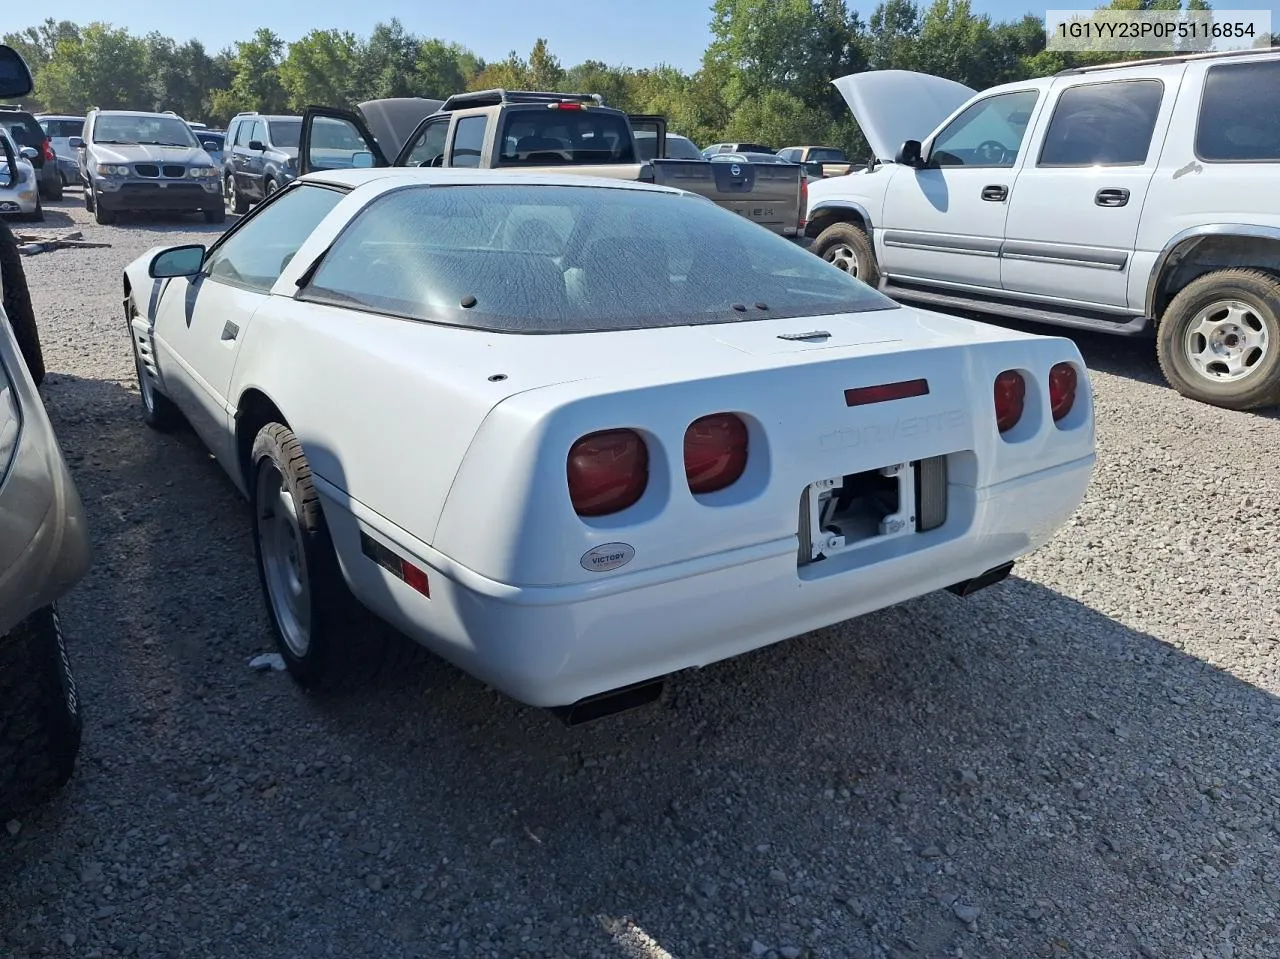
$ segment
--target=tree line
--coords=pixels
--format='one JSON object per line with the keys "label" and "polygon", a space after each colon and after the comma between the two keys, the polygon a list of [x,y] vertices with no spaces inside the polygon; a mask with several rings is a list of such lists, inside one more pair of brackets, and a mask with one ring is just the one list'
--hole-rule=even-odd
{"label": "tree line", "polygon": [[[539,38],[526,57],[512,51],[505,59],[488,62],[460,43],[412,34],[396,19],[377,24],[366,38],[347,31],[316,29],[290,44],[265,27],[246,39],[212,54],[197,38],[180,42],[156,32],[141,36],[102,21],[83,25],[53,18],[2,38],[25,56],[37,79],[29,107],[79,115],[91,107],[169,111],[219,128],[239,111],[297,113],[310,104],[346,105],[377,98],[407,96],[443,98],[457,92],[495,87],[600,93],[608,104],[633,112],[666,115],[670,129],[699,143],[750,140],[779,146],[805,143],[837,145],[861,157],[867,148],[831,79],[867,69],[910,69],[947,77],[979,90],[998,83],[1044,75],[1072,66],[1127,58],[1113,53],[1066,53],[1047,50],[1043,18],[1031,14],[1003,23],[974,12],[968,0],[882,0],[865,20],[842,0],[714,0],[710,8],[711,40],[696,71],[683,71],[667,64],[638,68],[592,60],[566,67]],[[1113,0],[1109,9],[1179,9],[1181,0]],[[1208,10],[1207,0],[1187,0],[1187,9]]]}

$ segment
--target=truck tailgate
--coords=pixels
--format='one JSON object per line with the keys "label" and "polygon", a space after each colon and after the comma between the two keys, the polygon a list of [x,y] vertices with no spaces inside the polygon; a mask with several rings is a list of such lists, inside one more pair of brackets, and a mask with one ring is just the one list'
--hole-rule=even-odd
{"label": "truck tailgate", "polygon": [[800,165],[780,164],[759,164],[660,159],[652,161],[656,183],[684,190],[710,198],[719,205],[779,234],[794,235],[801,215],[800,184],[802,171]]}

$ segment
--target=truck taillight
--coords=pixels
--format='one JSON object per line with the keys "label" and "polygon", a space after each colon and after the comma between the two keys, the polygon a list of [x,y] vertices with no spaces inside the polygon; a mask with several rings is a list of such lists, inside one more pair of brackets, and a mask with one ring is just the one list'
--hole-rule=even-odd
{"label": "truck taillight", "polygon": [[799,214],[797,224],[797,230],[802,236],[807,224],[807,205],[808,195],[807,176],[802,168],[800,180],[800,193]]}
{"label": "truck taillight", "polygon": [[698,494],[709,493],[726,488],[736,482],[745,470],[748,457],[748,430],[742,419],[735,414],[726,412],[704,416],[694,421],[686,430],[684,441],[684,459],[686,476],[691,492]]}
{"label": "truck taillight", "polygon": [[1016,426],[1021,419],[1025,406],[1026,382],[1022,375],[1014,370],[1005,370],[996,377],[994,385],[994,403],[997,425],[1000,432],[1004,433]]}
{"label": "truck taillight", "polygon": [[46,137],[42,143],[42,155],[44,160],[50,162],[56,162],[56,155],[52,147],[50,138]]}
{"label": "truck taillight", "polygon": [[1061,362],[1051,368],[1049,378],[1050,404],[1054,421],[1058,422],[1068,415],[1073,408],[1077,392],[1078,376],[1074,365],[1068,362]]}
{"label": "truck taillight", "polygon": [[649,476],[647,446],[639,433],[630,429],[612,429],[590,433],[578,439],[570,449],[567,459],[567,481],[571,500],[578,516],[600,516],[619,512],[636,503],[646,490]]}

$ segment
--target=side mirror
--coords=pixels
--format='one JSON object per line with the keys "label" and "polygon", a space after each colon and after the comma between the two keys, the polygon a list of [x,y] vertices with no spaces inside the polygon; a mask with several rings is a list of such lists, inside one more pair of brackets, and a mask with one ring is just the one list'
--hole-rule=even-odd
{"label": "side mirror", "polygon": [[206,150],[215,152],[220,149],[217,141],[210,140],[202,141],[202,148]]}
{"label": "side mirror", "polygon": [[265,152],[266,148],[265,144],[259,140],[251,140],[247,147],[252,151],[261,152]]}
{"label": "side mirror", "polygon": [[155,255],[151,261],[148,272],[149,276],[155,279],[193,276],[199,274],[202,268],[207,248],[199,244],[193,244],[168,248]]}
{"label": "side mirror", "polygon": [[896,163],[916,168],[923,166],[921,142],[917,140],[906,140],[900,147],[895,158]]}
{"label": "side mirror", "polygon": [[23,157],[29,160],[34,160],[39,157],[39,153],[35,148],[29,147],[22,147],[20,152]]}
{"label": "side mirror", "polygon": [[69,147],[73,149],[81,149],[85,147],[85,142],[83,138],[79,136],[73,136],[68,139]]}
{"label": "side mirror", "polygon": [[16,50],[7,45],[0,45],[0,98],[14,98],[27,96],[32,90],[34,85],[32,75],[26,62]]}
{"label": "side mirror", "polygon": [[352,154],[352,168],[372,168],[374,165],[373,154],[369,151],[359,151]]}

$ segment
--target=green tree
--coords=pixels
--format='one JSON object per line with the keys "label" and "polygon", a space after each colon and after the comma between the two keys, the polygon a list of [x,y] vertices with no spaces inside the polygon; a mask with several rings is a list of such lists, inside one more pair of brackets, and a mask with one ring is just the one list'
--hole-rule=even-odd
{"label": "green tree", "polygon": [[361,100],[414,96],[420,95],[416,67],[421,41],[417,36],[408,32],[396,17],[387,22],[378,22],[362,47],[356,71],[356,82],[352,88]]}
{"label": "green tree", "polygon": [[314,30],[289,46],[287,55],[278,68],[279,83],[287,94],[289,107],[300,112],[309,105],[342,104],[365,98],[357,87],[362,56],[361,41],[351,32],[332,30]]}
{"label": "green tree", "polygon": [[436,39],[429,39],[421,42],[417,51],[414,71],[415,95],[446,100],[450,95],[472,89],[479,89],[477,78],[485,69],[483,62],[463,47]]}
{"label": "green tree", "polygon": [[256,110],[267,113],[282,113],[288,110],[288,95],[280,79],[280,65],[285,49],[285,42],[271,30],[260,27],[250,40],[235,43],[235,52],[230,58],[231,81],[228,87],[215,92],[212,98],[211,112],[220,119],[227,119],[237,111]]}
{"label": "green tree", "polygon": [[40,69],[37,79],[37,95],[46,108],[59,112],[82,112],[94,106],[109,109],[135,108],[149,101],[149,82],[147,74],[148,50],[146,42],[124,30],[94,21],[76,35],[64,36],[56,42],[52,55]]}

